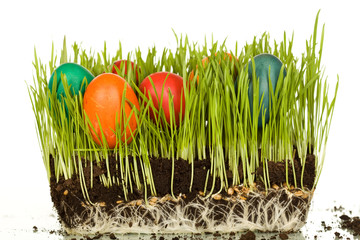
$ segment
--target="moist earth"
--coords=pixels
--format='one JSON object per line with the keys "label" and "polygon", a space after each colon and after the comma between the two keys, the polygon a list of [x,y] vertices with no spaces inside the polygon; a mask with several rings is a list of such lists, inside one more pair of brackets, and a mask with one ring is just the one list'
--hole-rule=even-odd
{"label": "moist earth", "polygon": [[[186,197],[182,199],[186,202],[194,200],[197,196],[199,192],[204,191],[207,175],[211,167],[211,163],[209,159],[200,160],[195,158],[193,165],[182,159],[175,160],[174,163],[169,159],[150,157],[151,168],[157,196],[161,197],[171,193],[171,188],[172,166],[174,164],[173,193],[176,197],[180,194]],[[144,198],[144,189],[139,189],[133,182],[132,187],[133,191],[128,193],[127,199],[125,199],[123,186],[116,184],[110,187],[104,187],[101,181],[100,175],[105,174],[106,177],[110,168],[110,174],[122,180],[120,172],[114,169],[118,169],[115,157],[109,156],[109,166],[106,166],[104,161],[99,167],[95,165],[91,166],[83,161],[84,177],[85,183],[87,187],[87,193],[92,202],[105,203],[104,209],[110,213],[113,208],[118,204],[119,200],[126,201],[138,200]],[[62,176],[57,180],[53,171],[50,181],[50,189],[52,200],[57,211],[61,221],[69,227],[73,227],[71,223],[67,220],[76,215],[86,217],[82,204],[86,201],[83,196],[82,184],[78,176],[74,174],[71,178],[66,180]],[[276,185],[282,186],[287,180],[291,186],[296,182],[299,186],[302,180],[302,186],[309,189],[313,188],[315,177],[315,159],[314,155],[308,154],[305,161],[305,166],[303,176],[301,180],[302,166],[299,158],[296,154],[293,161],[285,163],[284,161],[276,162],[267,161],[268,167],[270,186]],[[258,189],[264,188],[264,184],[262,181],[263,171],[263,162],[254,174]],[[128,161],[134,166],[140,166],[139,159],[135,159],[130,156]],[[229,185],[233,182],[233,174],[229,169],[226,174]],[[215,183],[214,192],[220,191],[220,180],[215,178]],[[208,176],[207,192],[211,190],[213,180],[211,176]],[[240,164],[238,171],[241,183],[243,180],[243,169]],[[139,179],[144,179],[141,170],[138,170]],[[191,175],[194,171],[191,192],[190,189]],[[72,208],[64,208],[64,203]],[[299,203],[294,201],[295,209]],[[293,168],[295,169],[295,177],[294,179]],[[288,180],[286,177],[286,172],[288,172]],[[52,159],[50,164],[54,165]],[[223,217],[219,216],[219,221]],[[52,171],[55,168],[51,166]],[[230,167],[225,166],[227,170]],[[219,204],[220,209],[222,204]],[[200,225],[204,223],[197,223]]]}

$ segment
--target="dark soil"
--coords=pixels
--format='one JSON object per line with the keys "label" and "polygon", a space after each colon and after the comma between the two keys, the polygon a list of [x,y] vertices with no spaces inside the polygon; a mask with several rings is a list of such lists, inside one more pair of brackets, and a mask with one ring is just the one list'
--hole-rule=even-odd
{"label": "dark soil", "polygon": [[[297,154],[295,157],[294,164],[295,174],[293,172],[293,167],[291,161],[287,162],[288,177],[288,181],[290,185],[295,185],[295,180],[298,186],[303,186],[311,189],[314,183],[315,171],[315,155],[308,154],[306,158],[304,175],[303,176],[303,181],[301,178],[302,172],[302,168],[300,160]],[[285,161],[274,163],[276,162],[267,161],[268,166],[270,183],[271,185],[275,184],[281,186],[282,183],[286,182],[286,163]],[[263,165],[261,162],[260,165],[256,172],[258,176],[263,176]],[[264,185],[262,181],[257,177],[257,184]]]}
{"label": "dark soil", "polygon": [[240,240],[255,240],[256,238],[256,236],[254,232],[250,231],[246,232],[246,233],[241,235]]}
{"label": "dark soil", "polygon": [[280,233],[279,236],[281,240],[284,240],[289,239],[288,235],[285,233]]}
{"label": "dark soil", "polygon": [[[61,177],[57,182],[53,171],[50,186],[52,200],[59,216],[60,220],[69,227],[75,227],[67,220],[76,215],[86,217],[83,206],[86,202],[83,196],[79,177],[75,175],[71,178],[67,180]],[[120,173],[117,166],[117,162],[114,157],[110,157],[108,167],[104,165],[90,167],[88,163],[83,161],[84,177],[89,196],[92,202],[105,203],[105,209],[110,213],[119,200],[125,201],[123,185],[114,185],[108,188],[103,186],[99,176],[102,174],[108,175],[107,169],[110,169],[110,175],[118,177],[122,181]],[[194,200],[199,192],[204,190],[205,183],[208,170],[212,167],[209,160],[195,160],[193,166],[185,160],[180,159],[174,161],[174,181],[173,189],[175,197],[181,194],[186,196],[182,199],[186,202]],[[154,158],[150,158],[150,160],[154,183],[156,187],[157,196],[161,197],[170,194],[172,161],[167,159]],[[280,186],[286,182],[286,164],[283,162],[268,162],[270,185],[276,184]],[[315,159],[313,155],[307,155],[303,181],[303,186],[311,189],[314,183],[315,175]],[[138,189],[134,183],[132,184],[133,192],[129,192],[127,201],[136,200],[144,198],[144,189]],[[294,160],[294,165],[297,183],[300,184],[302,178],[300,178],[302,169],[300,159],[296,156]],[[256,182],[259,189],[264,185],[258,176],[263,176],[262,163],[255,173]],[[292,172],[292,165],[289,161],[288,166],[289,177],[288,182],[294,186],[294,180]],[[129,157],[132,169],[135,165],[140,166],[139,160]],[[211,190],[213,178],[209,175],[207,189]],[[194,173],[194,177],[191,192],[190,185],[192,166]],[[214,193],[220,189],[220,182],[217,178]],[[224,200],[214,201],[215,209],[218,204],[220,209],[223,205],[217,203],[223,203]],[[228,171],[227,177],[230,184],[232,181],[232,172]],[[242,167],[239,166],[238,170],[242,182]],[[220,221],[225,217],[221,215],[213,216]],[[197,226],[205,228],[204,223],[199,222]],[[300,202],[294,201],[293,205],[295,209]],[[144,179],[140,170],[139,170],[140,179]],[[50,169],[54,170],[53,165]],[[284,196],[284,201],[286,200],[286,196]],[[229,169],[227,165],[225,169]],[[249,200],[252,200],[250,195]],[[90,187],[92,183],[93,188]]]}
{"label": "dark soil", "polygon": [[344,229],[348,230],[352,232],[354,236],[360,236],[360,218],[357,216],[352,218],[346,215],[344,215],[340,216],[341,221],[342,219],[341,227]]}
{"label": "dark soil", "polygon": [[[319,229],[316,231],[320,233],[325,232],[332,232],[334,235],[334,239],[344,239],[349,240],[351,239],[348,234],[350,234],[354,236],[352,237],[356,237],[360,236],[360,218],[357,216],[352,217],[344,213],[347,212],[351,215],[352,214],[352,210],[347,210],[342,206],[337,207],[337,206],[332,207],[334,208],[326,209],[329,211],[334,213],[333,218],[331,222],[323,220],[322,220],[320,225],[322,229]],[[318,239],[318,235],[314,235],[314,239]],[[346,231],[341,231],[341,230],[345,230]]]}

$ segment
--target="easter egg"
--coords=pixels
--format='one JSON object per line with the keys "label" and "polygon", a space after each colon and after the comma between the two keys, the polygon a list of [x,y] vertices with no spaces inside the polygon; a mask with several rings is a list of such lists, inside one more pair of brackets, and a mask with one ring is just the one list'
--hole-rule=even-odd
{"label": "easter egg", "polygon": [[86,85],[84,81],[85,79],[83,78],[86,78],[87,83],[89,83],[93,80],[94,76],[85,68],[78,64],[74,63],[65,63],[56,68],[55,70],[52,74],[49,81],[49,85],[48,85],[51,92],[52,92],[53,88],[54,78],[55,72],[56,74],[56,90],[58,98],[60,99],[60,95],[65,96],[65,93],[63,83],[61,80],[61,74],[62,74],[66,75],[67,83],[70,86],[71,92],[74,95],[79,93],[84,94]]}
{"label": "easter egg", "polygon": [[[258,127],[262,127],[262,114],[265,110],[265,124],[268,123],[270,117],[269,100],[270,95],[269,88],[269,80],[271,80],[272,88],[274,94],[278,80],[283,63],[275,56],[271,54],[260,54],[254,57],[255,69],[256,77],[259,81],[259,105],[263,95],[263,101],[262,103],[258,120]],[[248,94],[250,106],[251,114],[253,114],[253,68],[251,60],[248,66],[249,85]],[[283,77],[287,76],[286,75],[285,67],[283,70]]]}
{"label": "easter egg", "polygon": [[[177,74],[166,72],[158,72],[150,75],[143,80],[139,87],[143,94],[149,99],[151,98],[155,108],[158,110],[160,109],[159,103],[160,104],[161,95],[163,94],[162,104],[161,108],[164,112],[166,120],[169,124],[171,123],[170,116],[170,106],[169,101],[170,91],[173,98],[174,114],[177,127],[180,123],[180,112],[183,119],[184,118],[185,110],[185,100],[183,82],[183,78]],[[157,115],[150,109],[150,114],[151,118],[155,121]],[[150,80],[151,79],[153,83],[153,86]],[[163,88],[164,90],[162,94]]]}
{"label": "easter egg", "polygon": [[[121,73],[122,67],[124,67],[124,76],[126,79],[128,72],[128,61],[126,60],[117,60],[119,61],[115,61],[112,68],[112,73],[117,74],[118,74],[118,69]],[[138,67],[133,63],[135,62],[130,61],[130,64],[133,71],[135,66],[135,70],[136,81],[138,81]]]}
{"label": "easter egg", "polygon": [[[50,78],[48,86],[51,92],[55,89],[58,101],[61,101],[61,98],[66,96],[64,87],[63,82],[61,79],[62,74],[66,76],[67,84],[70,88],[70,93],[74,96],[80,93],[83,95],[85,91],[86,85],[92,81],[94,77],[87,69],[78,64],[74,63],[64,63],[55,69]],[[68,114],[68,110],[66,104],[65,105],[66,114]],[[53,86],[55,82],[57,86]],[[54,78],[56,74],[56,80]]]}
{"label": "easter egg", "polygon": [[[206,57],[202,59],[202,66],[205,68],[209,62],[208,57]],[[189,81],[192,81],[194,77],[194,74],[195,76],[194,70],[192,70],[189,75]],[[197,76],[197,84],[199,84],[199,76]],[[196,65],[196,69],[198,69],[198,65]]]}
{"label": "easter egg", "polygon": [[[93,139],[98,145],[102,145],[106,142],[109,148],[114,149],[118,144],[119,140],[116,135],[117,126],[120,131],[121,141],[128,144],[132,141],[136,131],[137,125],[137,120],[136,115],[140,108],[138,100],[133,90],[127,82],[121,77],[115,74],[109,73],[105,73],[96,77],[88,86],[85,92],[83,102],[84,116],[87,116],[92,126],[90,129]],[[137,110],[133,111],[133,105]],[[105,139],[102,138],[104,134]],[[124,99],[122,98],[125,93]]]}
{"label": "easter egg", "polygon": [[[210,56],[208,57],[206,57],[202,59],[202,64],[203,68],[207,68],[206,67],[209,63],[209,57],[212,57]],[[228,57],[230,62],[232,61],[232,56],[231,54],[226,52],[225,54],[224,52],[224,56],[223,59],[226,60],[227,60]],[[194,77],[195,73],[194,70],[190,70],[192,71],[189,74],[189,81],[192,81]],[[199,76],[197,76],[197,84],[199,84]],[[215,56],[216,57],[218,53],[216,51]],[[219,64],[221,64],[221,58],[219,61]],[[196,65],[196,69],[198,69],[198,65]],[[236,61],[238,60],[235,56]]]}

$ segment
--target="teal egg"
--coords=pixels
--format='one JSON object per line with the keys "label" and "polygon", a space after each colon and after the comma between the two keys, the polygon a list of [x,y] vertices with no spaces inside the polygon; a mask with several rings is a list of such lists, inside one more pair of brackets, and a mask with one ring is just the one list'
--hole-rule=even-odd
{"label": "teal egg", "polygon": [[[278,80],[283,63],[275,56],[271,54],[261,54],[254,57],[255,68],[256,78],[259,79],[259,105],[261,100],[262,95],[264,95],[258,120],[258,127],[262,127],[262,114],[265,110],[265,123],[268,123],[270,116],[269,111],[270,113],[269,106],[269,98],[270,94],[269,89],[269,75],[272,86],[274,94]],[[251,114],[253,113],[253,74],[252,63],[250,60],[248,67],[249,85],[248,94],[250,106]],[[283,70],[283,77],[287,76],[286,75],[285,67]],[[268,73],[270,69],[270,74]]]}
{"label": "teal egg", "polygon": [[[58,101],[61,101],[61,98],[66,96],[64,87],[63,83],[61,79],[61,75],[64,74],[67,80],[67,84],[69,85],[71,94],[73,95],[77,95],[80,93],[84,96],[85,89],[88,84],[93,80],[94,76],[87,69],[80,65],[75,63],[64,63],[55,69],[50,78],[48,86],[51,92],[53,91],[53,85],[55,81],[54,77],[56,72],[56,87],[55,87]],[[67,107],[65,103],[66,114],[68,112]]]}

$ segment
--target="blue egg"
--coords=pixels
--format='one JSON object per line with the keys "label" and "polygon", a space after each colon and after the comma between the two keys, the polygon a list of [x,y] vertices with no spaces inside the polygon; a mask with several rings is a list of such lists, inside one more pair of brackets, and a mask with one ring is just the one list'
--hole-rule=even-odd
{"label": "blue egg", "polygon": [[[270,95],[269,88],[269,75],[272,86],[274,94],[278,80],[283,63],[275,56],[271,54],[261,54],[254,57],[256,78],[259,79],[259,100],[258,104],[260,104],[261,98],[263,95],[263,100],[258,120],[258,127],[262,128],[262,116],[264,110],[265,112],[265,124],[268,123],[270,117],[269,100]],[[250,60],[248,67],[249,85],[248,94],[250,106],[251,114],[253,114],[253,74],[252,63]],[[285,68],[283,71],[283,76],[285,79],[286,73]],[[268,73],[270,69],[270,74]]]}

